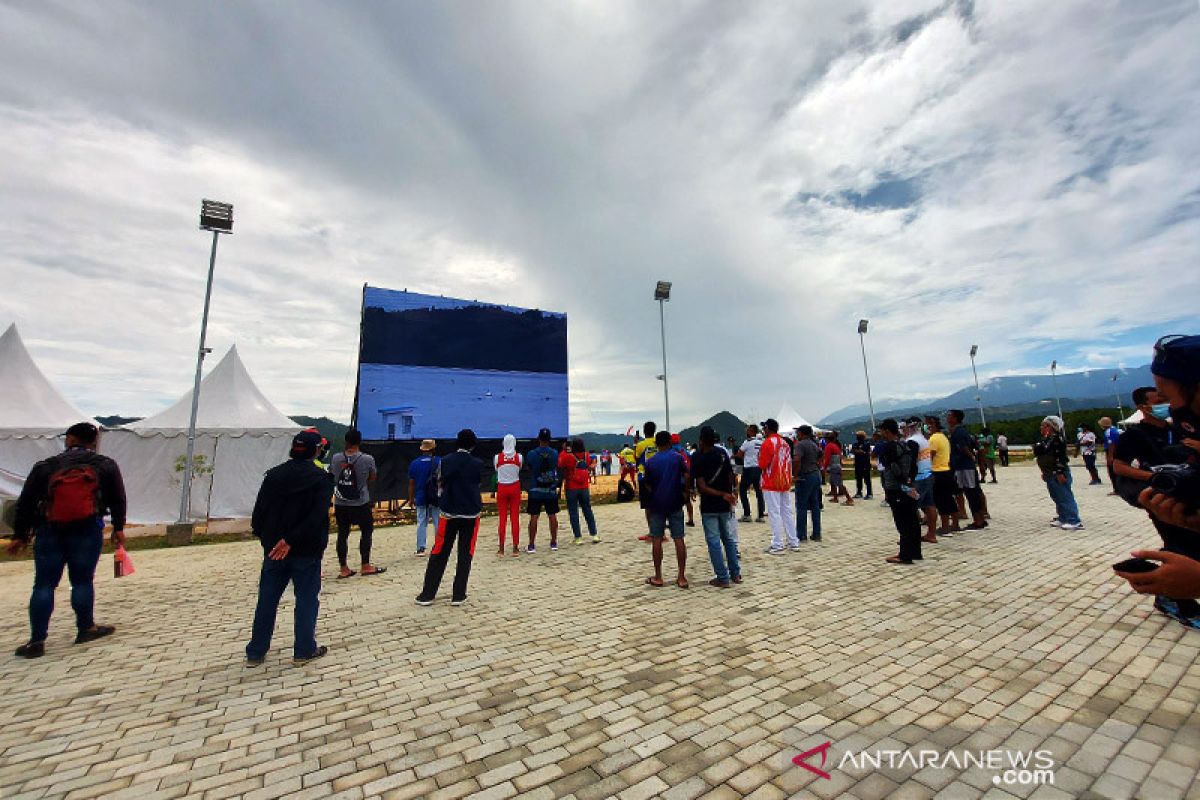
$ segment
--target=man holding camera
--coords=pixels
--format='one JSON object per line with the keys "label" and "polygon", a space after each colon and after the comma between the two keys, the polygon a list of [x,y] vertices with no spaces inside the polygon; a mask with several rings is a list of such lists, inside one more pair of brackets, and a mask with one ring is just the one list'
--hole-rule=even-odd
{"label": "man holding camera", "polygon": [[[1171,445],[1163,450],[1168,463],[1157,465],[1150,470],[1149,485],[1138,497],[1139,503],[1148,510],[1161,533],[1163,526],[1179,531],[1160,551],[1134,551],[1134,558],[1148,561],[1134,566],[1124,561],[1117,573],[1139,593],[1156,595],[1155,608],[1190,627],[1200,627],[1200,605],[1194,601],[1200,597],[1200,562],[1188,554],[1195,549],[1194,539],[1200,536],[1200,375],[1200,336],[1166,336],[1156,343],[1151,368],[1160,400],[1168,402],[1171,421]],[[1160,403],[1150,408],[1156,418],[1162,410]]]}

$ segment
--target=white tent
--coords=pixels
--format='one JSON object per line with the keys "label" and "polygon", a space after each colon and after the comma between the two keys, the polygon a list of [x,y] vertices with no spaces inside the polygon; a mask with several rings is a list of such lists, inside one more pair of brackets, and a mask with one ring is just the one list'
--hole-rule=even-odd
{"label": "white tent", "polygon": [[[249,517],[264,471],[286,460],[292,437],[301,427],[280,412],[258,389],[239,357],[235,346],[201,382],[195,449],[197,472],[192,485],[191,515],[194,519]],[[122,469],[129,499],[129,520],[142,523],[159,523],[177,520],[192,398],[190,390],[178,402],[158,414],[105,434],[100,450],[115,459]]]}
{"label": "white tent", "polygon": [[824,430],[821,426],[815,425],[809,422],[798,413],[790,404],[784,403],[781,407],[775,418],[779,425],[781,432],[789,434],[799,427],[805,425],[809,425],[815,431],[820,431]]}
{"label": "white tent", "polygon": [[62,451],[63,433],[70,425],[83,421],[96,423],[64,399],[40,370],[27,351],[14,323],[0,337],[0,497],[14,497],[19,494],[30,468],[38,461]]}

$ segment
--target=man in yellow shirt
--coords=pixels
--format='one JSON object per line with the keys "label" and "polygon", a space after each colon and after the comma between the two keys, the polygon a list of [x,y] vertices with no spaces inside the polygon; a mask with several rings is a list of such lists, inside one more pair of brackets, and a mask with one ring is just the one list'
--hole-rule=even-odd
{"label": "man in yellow shirt", "polygon": [[960,531],[957,504],[955,498],[955,481],[950,465],[951,448],[949,440],[943,432],[940,417],[928,414],[925,418],[925,427],[928,437],[932,462],[934,501],[941,519],[941,528],[937,531],[937,535],[948,536]]}
{"label": "man in yellow shirt", "polygon": [[[645,465],[647,461],[657,455],[658,451],[655,441],[655,436],[657,429],[656,423],[647,420],[643,427],[644,439],[638,442],[634,450],[637,469],[639,500],[640,507],[645,511],[648,528],[650,524],[650,512],[647,505],[648,497],[648,492],[643,485],[645,474]],[[648,533],[638,538],[642,541],[650,541],[651,537]]]}

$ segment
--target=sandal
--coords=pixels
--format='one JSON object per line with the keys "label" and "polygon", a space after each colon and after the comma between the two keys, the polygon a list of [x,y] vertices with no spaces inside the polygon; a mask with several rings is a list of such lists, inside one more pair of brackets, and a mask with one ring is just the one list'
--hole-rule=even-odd
{"label": "sandal", "polygon": [[676,584],[679,588],[686,589],[690,588],[690,585],[686,578],[681,577],[677,579]]}
{"label": "sandal", "polygon": [[349,578],[357,574],[357,571],[352,570],[345,574],[338,573],[337,579],[344,579]]}
{"label": "sandal", "polygon": [[660,588],[664,586],[663,580],[652,577],[648,577],[645,581],[646,584],[653,587]]}
{"label": "sandal", "polygon": [[387,571],[387,567],[375,567],[371,572],[363,571],[362,574],[364,576],[370,576],[383,574]]}

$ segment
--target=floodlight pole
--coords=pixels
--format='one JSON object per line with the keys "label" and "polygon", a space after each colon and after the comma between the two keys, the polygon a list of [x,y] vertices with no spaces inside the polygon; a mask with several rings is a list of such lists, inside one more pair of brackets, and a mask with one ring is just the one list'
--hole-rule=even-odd
{"label": "floodlight pole", "polygon": [[862,355],[868,400],[870,420],[872,431],[876,430],[876,425],[867,362],[865,351],[865,335],[868,325],[868,320],[859,320],[858,332],[860,336],[860,344]]}
{"label": "floodlight pole", "polygon": [[664,389],[665,419],[665,430],[671,431],[669,411],[669,396],[667,370],[667,364],[665,340],[665,313],[664,308],[665,298],[660,298],[657,299],[660,306],[660,331],[662,347],[662,351],[663,369],[662,378]]}
{"label": "floodlight pole", "polygon": [[1065,425],[1065,418],[1062,411],[1061,402],[1057,386],[1056,374],[1057,362],[1056,360],[1052,360],[1051,364],[1052,380],[1055,396],[1056,404],[1058,412],[1058,417],[1063,420]]}
{"label": "floodlight pole", "polygon": [[183,525],[189,523],[190,495],[192,479],[196,429],[204,358],[211,350],[206,347],[206,336],[215,267],[215,262],[219,233],[232,233],[232,206],[205,200],[202,204],[201,217],[201,229],[212,231],[212,241],[195,374],[187,439],[186,458],[184,465],[178,524]]}
{"label": "floodlight pole", "polygon": [[975,356],[977,352],[977,345],[972,345],[970,352],[971,362],[975,385],[977,392],[976,399],[978,404],[981,417],[981,426],[986,428],[986,421],[979,383],[975,363]]}
{"label": "floodlight pole", "polygon": [[1124,417],[1123,407],[1121,402],[1119,389],[1117,387],[1117,382],[1119,378],[1119,371],[1113,374],[1112,379],[1114,386],[1114,393],[1117,404],[1118,416],[1118,422],[1123,421]]}

